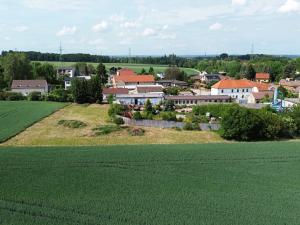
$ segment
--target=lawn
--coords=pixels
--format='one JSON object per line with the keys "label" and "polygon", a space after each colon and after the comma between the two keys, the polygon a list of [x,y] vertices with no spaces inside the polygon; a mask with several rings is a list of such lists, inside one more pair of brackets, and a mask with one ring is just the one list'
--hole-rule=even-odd
{"label": "lawn", "polygon": [[[164,72],[167,68],[169,66],[163,65],[157,65],[141,64],[137,64],[117,63],[105,63],[105,65],[107,68],[108,69],[112,67],[118,67],[125,68],[125,67],[133,70],[137,73],[139,73],[141,72],[143,68],[147,71],[149,71],[149,67],[153,67],[155,71],[155,73],[160,73]],[[56,68],[63,67],[68,67],[72,66],[77,62],[49,62],[49,63],[53,64]],[[182,68],[189,76],[194,75],[196,75],[200,72],[195,69],[189,68]],[[96,63],[87,63],[95,66],[99,65]],[[46,62],[42,62],[40,63],[44,63]]]}
{"label": "lawn", "polygon": [[19,133],[36,122],[65,106],[66,104],[59,103],[45,102],[36,102],[22,101],[14,102],[4,101],[0,101],[0,143]]}
{"label": "lawn", "polygon": [[[172,144],[195,143],[225,142],[218,134],[213,132],[199,131],[178,131],[171,129],[145,128],[146,132],[144,136],[140,137],[136,137],[129,135],[127,131],[123,129],[117,132],[102,136],[95,136],[93,129],[100,125],[105,125],[109,124],[108,110],[109,106],[107,105],[81,105],[73,104],[66,107],[32,126],[25,131],[5,143],[5,145],[20,146],[59,146],[104,145],[127,144]],[[78,129],[73,129],[57,124],[62,120],[74,120],[84,122],[88,126]]]}
{"label": "lawn", "polygon": [[194,145],[159,145],[88,147],[17,148],[5,147],[0,148],[0,225],[80,225],[84,224],[95,225],[139,225],[143,224],[152,225],[212,225],[216,224],[227,225],[284,225],[298,225],[300,220],[300,174],[300,151],[298,142],[269,142],[265,143],[214,144]]}

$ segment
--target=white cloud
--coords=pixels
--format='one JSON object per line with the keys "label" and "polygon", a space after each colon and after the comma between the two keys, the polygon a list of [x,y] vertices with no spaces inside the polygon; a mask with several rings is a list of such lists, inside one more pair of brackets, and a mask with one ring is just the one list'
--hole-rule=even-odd
{"label": "white cloud", "polygon": [[57,36],[61,36],[74,35],[76,33],[77,29],[77,27],[75,26],[70,27],[64,26],[61,30],[56,33]]}
{"label": "white cloud", "polygon": [[246,5],[247,1],[248,0],[232,0],[232,5],[235,6],[241,6]]}
{"label": "white cloud", "polygon": [[6,41],[10,41],[12,39],[8,36],[5,36],[4,39]]}
{"label": "white cloud", "polygon": [[19,32],[24,32],[28,30],[29,28],[26,26],[17,26],[11,29],[14,31]]}
{"label": "white cloud", "polygon": [[298,1],[294,0],[287,0],[278,10],[278,11],[283,13],[294,12],[300,11],[300,3]]}
{"label": "white cloud", "polygon": [[215,31],[223,29],[225,27],[221,24],[219,23],[216,23],[212,24],[209,28],[210,30]]}
{"label": "white cloud", "polygon": [[154,36],[156,35],[156,31],[154,29],[150,28],[146,28],[142,33],[142,37],[143,36],[147,37]]}
{"label": "white cloud", "polygon": [[123,23],[120,25],[122,28],[134,28],[138,27],[138,23],[136,22],[132,22],[128,21]]}
{"label": "white cloud", "polygon": [[92,29],[94,32],[99,32],[104,31],[108,29],[108,24],[109,26],[108,22],[104,21],[101,22],[93,26]]}

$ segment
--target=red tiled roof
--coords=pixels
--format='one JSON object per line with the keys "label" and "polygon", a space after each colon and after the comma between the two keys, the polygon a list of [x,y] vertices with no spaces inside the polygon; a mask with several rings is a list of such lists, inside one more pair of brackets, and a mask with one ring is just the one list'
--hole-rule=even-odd
{"label": "red tiled roof", "polygon": [[260,91],[269,91],[271,87],[271,85],[269,84],[264,83],[252,82],[254,86],[252,87],[258,87],[256,88]]}
{"label": "red tiled roof", "polygon": [[130,91],[126,88],[104,88],[102,92],[102,93],[107,95],[110,94],[128,94],[129,92]]}
{"label": "red tiled roof", "polygon": [[124,68],[120,70],[119,69],[118,74],[120,76],[130,76],[137,75],[133,70],[126,68]]}
{"label": "red tiled roof", "polygon": [[48,85],[46,80],[13,80],[11,87],[13,89],[24,89],[28,88],[33,89],[46,88]]}
{"label": "red tiled roof", "polygon": [[116,76],[115,79],[117,81],[121,81],[125,83],[154,83],[155,81],[154,76],[150,75],[133,75],[129,76]]}
{"label": "red tiled roof", "polygon": [[256,73],[256,79],[260,79],[269,80],[270,78],[270,74],[268,73]]}
{"label": "red tiled roof", "polygon": [[253,82],[252,82],[248,80],[222,80],[212,86],[212,88],[219,89],[228,89],[245,88],[253,88],[254,86]]}

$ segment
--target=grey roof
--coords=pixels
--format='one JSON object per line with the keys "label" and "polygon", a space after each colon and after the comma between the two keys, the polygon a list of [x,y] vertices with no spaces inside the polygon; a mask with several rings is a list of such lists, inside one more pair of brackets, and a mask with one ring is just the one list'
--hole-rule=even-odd
{"label": "grey roof", "polygon": [[165,98],[168,100],[230,100],[231,98],[230,96],[224,95],[198,95],[194,96],[166,96]]}
{"label": "grey roof", "polygon": [[11,87],[13,89],[37,89],[44,88],[48,87],[47,81],[45,80],[13,80]]}
{"label": "grey roof", "polygon": [[283,100],[286,101],[296,104],[300,104],[300,98],[287,98]]}
{"label": "grey roof", "polygon": [[187,83],[183,81],[175,80],[160,80],[158,81],[157,82],[157,83],[161,83],[162,84],[167,83],[178,84],[187,85]]}

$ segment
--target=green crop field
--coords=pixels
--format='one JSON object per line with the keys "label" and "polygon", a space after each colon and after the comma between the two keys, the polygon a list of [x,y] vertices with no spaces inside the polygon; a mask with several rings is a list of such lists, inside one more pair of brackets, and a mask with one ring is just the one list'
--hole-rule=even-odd
{"label": "green crop field", "polygon": [[66,104],[61,103],[43,102],[38,102],[20,101],[14,102],[4,101],[0,101],[0,143],[19,133],[36,122],[65,106]]}
{"label": "green crop field", "polygon": [[[149,68],[152,67],[154,68],[155,72],[156,73],[160,73],[164,72],[167,68],[169,66],[163,65],[158,65],[140,64],[136,64],[118,63],[105,63],[105,66],[108,68],[115,67],[128,68],[133,70],[137,73],[139,73],[144,69],[149,72]],[[74,62],[48,62],[52,64],[57,68],[62,67],[69,67],[74,65],[76,63]],[[195,69],[189,68],[180,68],[183,69],[189,76],[194,75],[196,75],[200,72]],[[87,63],[95,66],[99,65],[96,63]],[[46,63],[44,62],[39,62],[42,63]]]}
{"label": "green crop field", "polygon": [[128,225],[184,225],[211,225],[215,224],[228,225],[298,225],[300,220],[300,142],[267,142],[265,143],[211,144],[201,145],[159,145],[94,147],[84,147],[18,148],[4,147],[0,148],[0,224],[7,225],[104,225],[113,225],[117,224]]}

